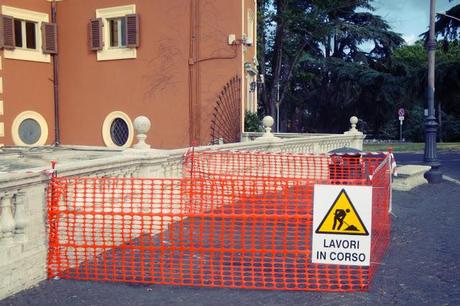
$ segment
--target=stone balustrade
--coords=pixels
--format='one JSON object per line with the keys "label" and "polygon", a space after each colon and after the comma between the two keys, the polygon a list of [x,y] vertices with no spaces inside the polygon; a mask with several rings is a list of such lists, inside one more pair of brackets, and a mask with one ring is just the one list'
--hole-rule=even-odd
{"label": "stone balustrade", "polygon": [[[23,289],[36,285],[40,281],[46,279],[47,236],[46,232],[47,194],[49,179],[49,169],[41,168],[34,168],[21,173],[8,173],[0,174],[0,300]],[[144,135],[138,138],[139,142],[138,149],[128,149],[113,156],[91,160],[75,161],[62,164],[58,163],[56,168],[59,176],[100,177],[113,177],[134,178],[138,177],[155,178],[177,178],[182,176],[182,163],[184,155],[189,149],[165,150],[148,149],[148,145],[145,141],[149,123],[138,120],[137,125],[141,128]],[[252,150],[278,152],[309,153],[325,153],[341,147],[351,147],[362,150],[364,135],[353,128],[353,121],[351,130],[343,134],[331,135],[309,135],[305,137],[281,137],[271,134],[271,126],[266,126],[266,131],[259,140],[230,144],[222,144],[195,148],[196,151],[209,150]],[[265,119],[265,124],[273,124],[272,120]]]}

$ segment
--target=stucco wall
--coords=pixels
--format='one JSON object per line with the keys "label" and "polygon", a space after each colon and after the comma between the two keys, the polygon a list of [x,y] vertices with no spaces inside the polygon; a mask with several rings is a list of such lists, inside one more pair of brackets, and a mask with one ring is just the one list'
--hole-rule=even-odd
{"label": "stucco wall", "polygon": [[[217,96],[229,80],[236,75],[242,76],[243,87],[245,83],[243,56],[252,58],[255,47],[228,46],[228,34],[235,34],[237,39],[241,39],[247,16],[246,8],[254,5],[254,0],[217,1],[213,0],[157,0],[153,1],[137,0],[68,0],[58,3],[59,92],[60,104],[61,144],[90,145],[103,145],[102,126],[105,118],[111,111],[123,111],[133,120],[139,115],[145,115],[152,120],[152,128],[148,136],[154,148],[176,148],[196,144],[207,144],[210,139],[211,119]],[[5,137],[0,143],[13,144],[10,131],[13,120],[21,112],[27,110],[37,111],[45,117],[49,127],[48,145],[54,142],[54,113],[52,71],[52,64],[15,60],[3,60],[4,97],[4,107]],[[96,9],[134,4],[140,17],[140,46],[137,50],[137,59],[97,61],[96,52],[88,50],[88,21],[96,16]],[[47,1],[31,0],[5,0],[0,3],[20,8],[49,13],[50,5]],[[196,3],[195,53],[191,45],[194,5]],[[245,98],[245,90],[242,86],[241,98]]]}
{"label": "stucco wall", "polygon": [[[13,144],[11,132],[11,126],[16,116],[25,111],[34,111],[39,113],[44,117],[47,122],[49,132],[47,141],[48,145],[54,141],[54,126],[53,85],[52,80],[53,76],[51,63],[36,62],[4,58],[4,51],[0,50],[2,57],[2,68],[1,73],[3,84],[3,97],[0,98],[3,102],[4,114],[3,119],[5,129],[3,141],[0,135],[0,143],[9,144]],[[49,3],[45,1],[29,0],[1,0],[0,4],[17,8],[31,10],[38,12],[50,14],[50,7]]]}
{"label": "stucco wall", "polygon": [[[132,119],[141,114],[149,117],[152,122],[152,129],[148,136],[154,148],[171,148],[189,145],[189,120],[193,120],[196,131],[199,136],[198,143],[206,143],[209,137],[210,115],[218,92],[232,76],[241,72],[241,47],[236,47],[237,58],[226,60],[211,60],[195,64],[193,69],[198,69],[198,94],[193,116],[189,119],[189,91],[190,23],[191,1],[175,0],[138,1],[104,0],[68,0],[59,4],[60,60],[62,142],[69,144],[102,145],[101,127],[105,116],[112,111],[117,110],[127,113]],[[95,9],[135,3],[137,12],[140,16],[140,46],[137,51],[137,59],[132,59],[97,62],[95,53],[88,50],[88,21],[95,16]],[[241,30],[239,18],[241,9],[240,1],[222,1],[200,0],[199,4],[198,27],[197,35],[198,47],[197,58],[233,55],[234,50],[227,43],[227,36],[231,33],[239,34]]]}

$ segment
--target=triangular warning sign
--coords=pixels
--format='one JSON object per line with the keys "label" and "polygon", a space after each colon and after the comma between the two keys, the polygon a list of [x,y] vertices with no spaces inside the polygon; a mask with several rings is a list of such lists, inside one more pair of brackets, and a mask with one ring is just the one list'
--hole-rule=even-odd
{"label": "triangular warning sign", "polygon": [[369,232],[365,226],[346,192],[343,188],[316,230],[315,233],[332,234],[361,235],[368,236]]}

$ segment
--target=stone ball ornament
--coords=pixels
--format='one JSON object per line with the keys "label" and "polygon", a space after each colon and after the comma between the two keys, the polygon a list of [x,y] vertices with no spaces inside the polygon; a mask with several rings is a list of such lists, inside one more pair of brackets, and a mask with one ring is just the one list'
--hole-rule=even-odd
{"label": "stone ball ornament", "polygon": [[133,124],[136,131],[140,134],[147,134],[151,127],[151,121],[145,116],[139,116],[134,120]]}
{"label": "stone ball ornament", "polygon": [[264,127],[268,127],[270,128],[272,127],[274,123],[274,119],[270,116],[265,116],[262,121]]}
{"label": "stone ball ornament", "polygon": [[358,117],[354,116],[353,115],[350,119],[350,123],[353,125],[356,125],[357,124],[359,120],[358,121]]}

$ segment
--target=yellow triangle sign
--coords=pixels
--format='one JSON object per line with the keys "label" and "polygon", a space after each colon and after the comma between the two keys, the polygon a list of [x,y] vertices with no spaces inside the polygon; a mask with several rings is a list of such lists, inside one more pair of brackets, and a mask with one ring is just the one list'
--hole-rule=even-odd
{"label": "yellow triangle sign", "polygon": [[356,210],[348,195],[343,188],[315,232],[325,234],[335,234],[358,235],[368,236],[369,233]]}

